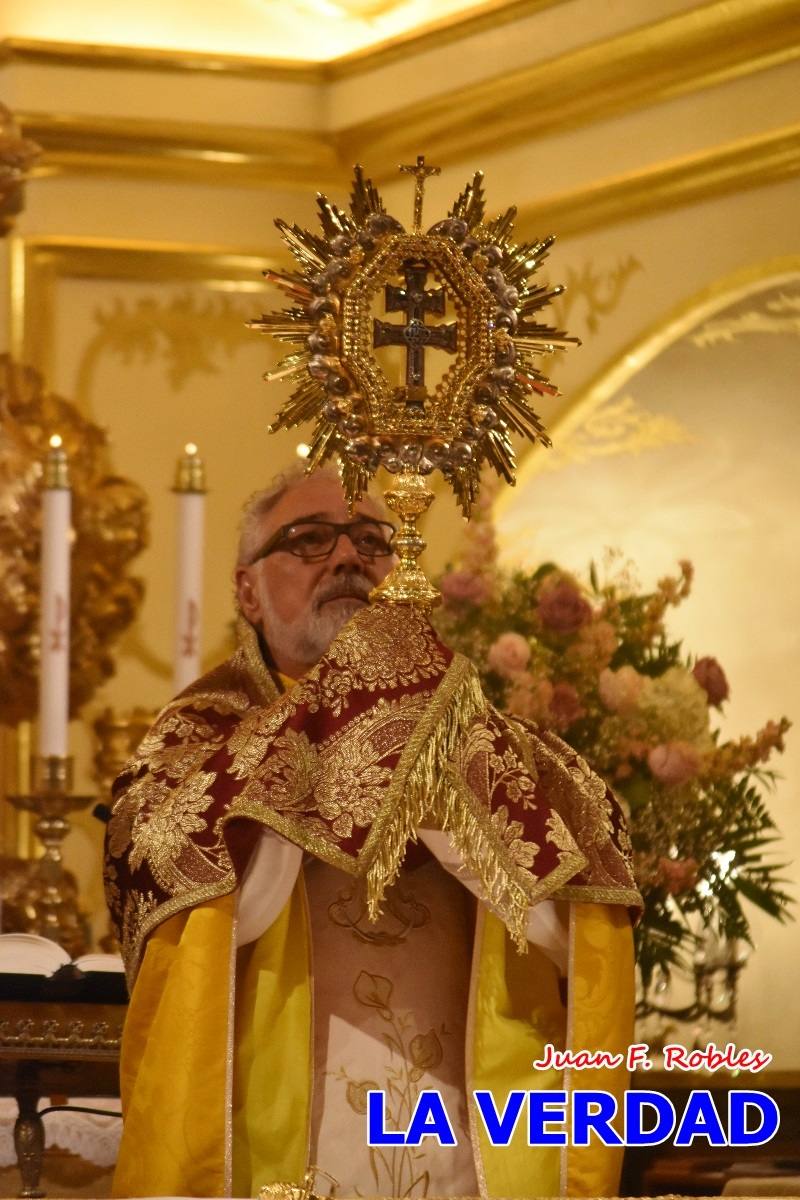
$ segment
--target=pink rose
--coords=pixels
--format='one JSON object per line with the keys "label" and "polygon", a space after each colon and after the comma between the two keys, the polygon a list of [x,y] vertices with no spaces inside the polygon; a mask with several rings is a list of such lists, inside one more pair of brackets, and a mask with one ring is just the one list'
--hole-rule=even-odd
{"label": "pink rose", "polygon": [[601,700],[609,711],[622,714],[629,713],[635,709],[645,683],[645,678],[629,665],[625,665],[616,671],[606,668],[599,674],[598,687]]}
{"label": "pink rose", "polygon": [[685,783],[696,775],[699,769],[701,760],[698,751],[689,743],[677,740],[654,747],[647,756],[648,767],[656,779],[667,786],[677,786]]}
{"label": "pink rose", "polygon": [[566,682],[558,682],[553,689],[553,693],[550,703],[550,710],[557,728],[563,732],[576,720],[584,714],[584,710],[580,702],[580,698],[574,686]]}
{"label": "pink rose", "polygon": [[490,588],[485,578],[472,571],[464,570],[448,571],[439,582],[444,601],[447,606],[453,607],[466,604],[477,606],[483,603],[489,598]]}
{"label": "pink rose", "polygon": [[676,896],[693,888],[697,882],[698,876],[698,862],[692,857],[674,860],[662,856],[658,862],[657,881],[664,886],[671,895]]}
{"label": "pink rose", "polygon": [[488,666],[499,674],[507,678],[523,670],[527,665],[530,659],[530,648],[526,639],[516,632],[505,632],[499,636],[489,649],[487,657]]}
{"label": "pink rose", "polygon": [[694,667],[692,673],[698,683],[706,693],[709,704],[718,708],[730,695],[730,689],[725,673],[716,659],[710,656],[699,658]]}
{"label": "pink rose", "polygon": [[506,703],[509,711],[518,716],[535,721],[544,721],[548,716],[554,689],[551,683],[545,679],[535,679],[529,674],[522,672],[514,677],[506,694]]}
{"label": "pink rose", "polygon": [[569,648],[567,652],[571,657],[587,663],[594,663],[598,669],[607,666],[619,645],[619,640],[616,630],[610,622],[603,619],[589,622],[580,629],[577,639]]}
{"label": "pink rose", "polygon": [[567,634],[574,633],[592,618],[592,608],[575,585],[565,577],[554,575],[546,579],[539,593],[537,608],[538,615],[543,625],[557,633]]}

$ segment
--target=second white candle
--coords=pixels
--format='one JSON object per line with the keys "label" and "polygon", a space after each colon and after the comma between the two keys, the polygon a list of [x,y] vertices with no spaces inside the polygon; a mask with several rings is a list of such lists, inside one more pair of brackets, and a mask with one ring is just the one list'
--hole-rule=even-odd
{"label": "second white candle", "polygon": [[40,757],[67,757],[68,747],[70,593],[71,541],[71,492],[69,487],[67,459],[58,434],[50,438],[50,448],[45,464],[42,519],[39,706],[38,747]]}
{"label": "second white candle", "polygon": [[202,592],[203,578],[205,503],[205,485],[204,466],[193,443],[188,443],[179,462],[175,487],[177,503],[176,603],[175,608],[174,685],[175,692],[181,691],[198,677],[201,672]]}

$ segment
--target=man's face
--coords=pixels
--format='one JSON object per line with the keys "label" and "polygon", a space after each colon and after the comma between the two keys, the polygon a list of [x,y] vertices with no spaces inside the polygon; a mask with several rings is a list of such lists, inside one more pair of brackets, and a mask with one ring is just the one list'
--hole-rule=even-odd
{"label": "man's face", "polygon": [[[370,590],[386,576],[394,561],[392,556],[362,558],[346,535],[341,535],[329,557],[320,561],[308,561],[280,548],[251,565],[236,567],[235,579],[240,608],[249,621],[262,632],[280,672],[297,679],[319,660],[344,624],[367,602]],[[346,523],[351,519],[341,486],[332,477],[312,476],[290,488],[262,519],[257,544],[262,547],[281,526],[309,519]],[[381,512],[367,496],[356,505],[355,514],[383,520]]]}

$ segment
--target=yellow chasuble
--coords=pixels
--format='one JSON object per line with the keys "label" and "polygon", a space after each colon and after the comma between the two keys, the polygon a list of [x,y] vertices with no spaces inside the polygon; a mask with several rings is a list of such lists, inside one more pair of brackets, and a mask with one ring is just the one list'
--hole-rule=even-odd
{"label": "yellow chasuble", "polygon": [[[131,1001],[123,1048],[122,1083],[125,1134],[114,1180],[114,1196],[253,1196],[263,1184],[283,1180],[300,1181],[308,1165],[312,1056],[312,1013],[307,916],[301,879],[276,922],[255,942],[239,951],[238,1013],[248,1017],[233,1033],[233,977],[234,897],[224,897],[168,919],[151,934]],[[477,927],[466,1052],[468,1089],[489,1088],[500,1110],[510,1089],[551,1090],[580,1086],[580,1079],[530,1067],[550,1042],[559,1048],[625,1051],[633,1036],[632,938],[628,913],[617,905],[570,904],[570,971],[567,1009],[561,1004],[556,967],[535,947],[520,955],[498,919],[483,909]],[[509,1147],[491,1147],[470,1099],[473,1150],[482,1197],[615,1195],[623,1152],[594,1143],[588,1147],[529,1147],[522,1119]],[[621,1097],[628,1081],[625,1069],[592,1071],[592,1085]],[[229,987],[220,988],[220,976],[228,969]],[[247,1079],[247,1094],[232,1077]]]}
{"label": "yellow chasuble", "polygon": [[[310,925],[302,870],[286,905],[259,938],[237,950],[237,883],[221,839],[202,841],[219,826],[196,820],[215,785],[230,791],[223,819],[247,818],[284,834],[325,861],[352,869],[352,861],[327,837],[308,840],[263,799],[271,794],[258,779],[249,793],[239,782],[284,761],[270,749],[283,720],[292,746],[306,745],[291,725],[298,711],[309,726],[340,707],[339,680],[353,696],[371,697],[362,717],[346,712],[355,733],[371,714],[409,710],[416,724],[403,745],[386,802],[369,830],[367,884],[378,894],[425,814],[431,811],[471,869],[478,872],[488,853],[491,908],[478,904],[464,1051],[465,1078],[475,1176],[481,1197],[595,1196],[616,1194],[623,1151],[603,1146],[530,1147],[523,1113],[509,1147],[491,1147],[472,1099],[474,1089],[489,1089],[500,1112],[510,1090],[569,1090],[582,1084],[578,1076],[532,1068],[546,1048],[625,1052],[633,1034],[633,946],[629,907],[639,902],[608,791],[571,749],[547,733],[538,738],[487,709],[465,659],[449,661],[419,614],[372,607],[351,622],[316,669],[276,702],[260,679],[265,670],[252,638],[237,655],[168,705],[122,778],[108,832],[106,882],[117,913],[133,986],[121,1055],[121,1091],[125,1126],[112,1192],[116,1196],[253,1196],[268,1182],[301,1182],[309,1164],[314,1048]],[[556,965],[534,943],[523,953],[525,909],[550,895],[570,905],[567,1002]],[[512,791],[484,790],[478,764],[486,742],[513,763]],[[371,636],[384,657],[358,693],[349,659],[340,658],[354,644],[362,661],[361,633]],[[623,1096],[628,1074],[622,1069],[591,1072],[591,1086]],[[528,811],[550,813],[539,837],[518,833]],[[542,783],[544,804],[524,805],[526,778]],[[417,675],[405,682],[413,644]],[[311,779],[332,768],[315,758]],[[345,800],[348,788],[338,783],[332,800]],[[199,841],[185,839],[194,821]],[[147,869],[144,882],[130,875]]]}

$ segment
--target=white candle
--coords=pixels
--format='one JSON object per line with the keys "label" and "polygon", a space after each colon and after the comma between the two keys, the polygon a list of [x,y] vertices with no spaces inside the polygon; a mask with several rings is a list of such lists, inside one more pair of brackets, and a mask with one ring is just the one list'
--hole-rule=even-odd
{"label": "white candle", "polygon": [[196,445],[188,442],[183,456],[179,459],[174,490],[177,496],[177,534],[174,681],[175,692],[179,692],[200,675],[200,649],[202,621],[202,588],[205,492],[205,474],[203,461],[199,458]]}
{"label": "white candle", "polygon": [[71,492],[69,485],[67,457],[60,436],[54,435],[51,439],[44,472],[41,567],[39,726],[38,755],[66,757],[69,696],[70,561]]}

